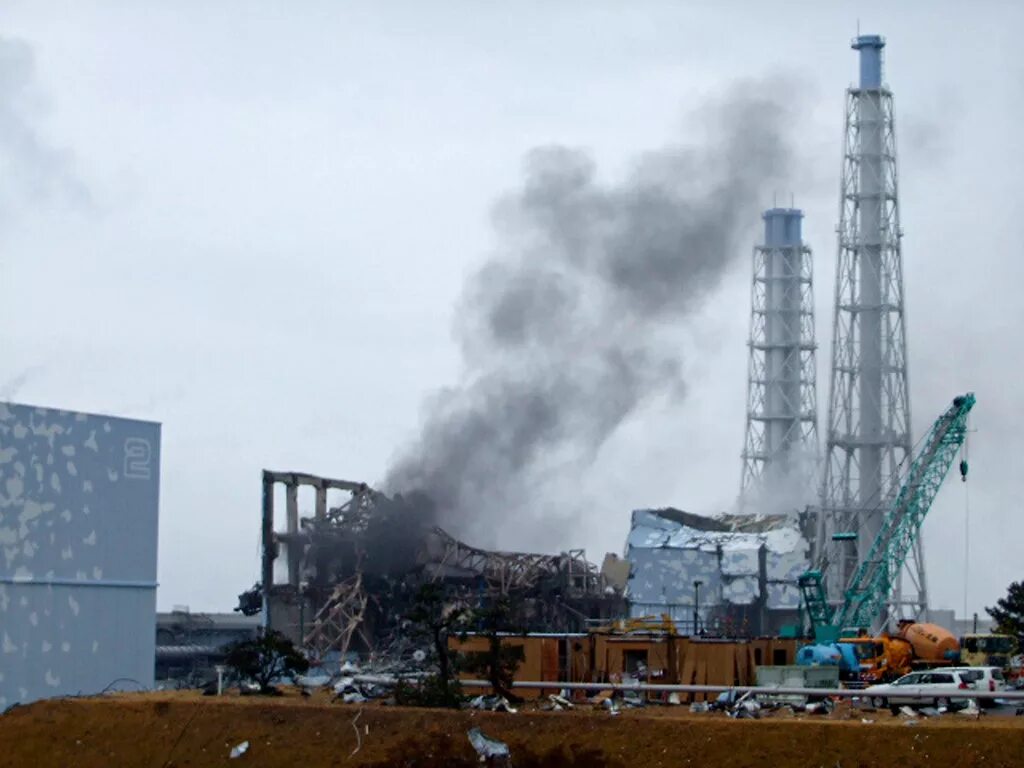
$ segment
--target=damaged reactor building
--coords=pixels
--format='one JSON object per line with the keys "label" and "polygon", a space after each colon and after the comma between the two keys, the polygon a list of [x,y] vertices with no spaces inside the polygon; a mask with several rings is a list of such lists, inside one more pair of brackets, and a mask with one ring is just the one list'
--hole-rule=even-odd
{"label": "damaged reactor building", "polygon": [[670,508],[633,511],[626,556],[631,566],[627,593],[631,618],[668,615],[676,626],[696,634],[703,632],[717,635],[740,636],[778,635],[786,627],[799,623],[800,593],[796,582],[807,567],[809,546],[795,518],[787,515],[725,515],[705,517]]}
{"label": "damaged reactor building", "polygon": [[[325,478],[303,473],[263,471],[262,581],[240,597],[238,611],[251,615],[262,612],[265,627],[279,631],[301,644],[314,659],[325,660],[352,652],[399,655],[404,637],[404,618],[411,610],[420,585],[438,582],[473,607],[500,597],[508,598],[514,607],[513,623],[523,631],[585,632],[588,620],[608,621],[626,614],[623,593],[578,549],[555,554],[503,552],[479,549],[463,543],[432,522],[429,500],[415,494],[388,496],[363,483]],[[311,514],[299,514],[299,490],[312,490],[315,501]],[[275,489],[284,489],[284,516],[276,515]],[[343,494],[343,504],[329,505],[328,492]]]}

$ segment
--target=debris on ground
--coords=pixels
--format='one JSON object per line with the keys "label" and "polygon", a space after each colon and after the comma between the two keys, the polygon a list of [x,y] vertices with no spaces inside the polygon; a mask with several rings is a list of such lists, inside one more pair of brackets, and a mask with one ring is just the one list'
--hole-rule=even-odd
{"label": "debris on ground", "polygon": [[615,716],[619,715],[620,711],[619,707],[617,703],[613,698],[607,698],[603,700],[602,704],[611,716]]}
{"label": "debris on ground", "polygon": [[243,741],[231,749],[229,755],[229,759],[237,759],[246,753],[249,747],[249,741]]}
{"label": "debris on ground", "polygon": [[709,702],[692,702],[690,706],[690,713],[702,713],[710,711],[711,708]]}
{"label": "debris on ground", "polygon": [[804,711],[810,714],[829,714],[834,708],[834,706],[830,700],[826,699],[821,701],[809,702],[804,706]]}
{"label": "debris on ground", "polygon": [[643,707],[647,705],[639,691],[624,691],[622,699],[622,703],[628,707]]}
{"label": "debris on ground", "polygon": [[469,702],[469,707],[473,709],[491,711],[503,711],[515,714],[518,710],[512,707],[510,703],[505,697],[496,695],[481,695],[476,697]]}
{"label": "debris on ground", "polygon": [[917,717],[917,712],[909,706],[904,705],[899,708],[899,715],[903,717],[908,717],[912,718]]}
{"label": "debris on ground", "polygon": [[547,697],[551,705],[548,708],[552,711],[561,711],[575,708],[571,701],[560,695],[552,694]]}
{"label": "debris on ground", "polygon": [[510,765],[510,752],[508,746],[503,742],[490,738],[483,734],[479,728],[475,727],[466,732],[471,744],[484,763],[489,766],[495,766]]}

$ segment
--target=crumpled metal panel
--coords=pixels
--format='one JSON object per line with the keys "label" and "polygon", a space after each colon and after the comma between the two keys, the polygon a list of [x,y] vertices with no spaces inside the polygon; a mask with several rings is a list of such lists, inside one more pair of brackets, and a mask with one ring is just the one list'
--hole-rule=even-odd
{"label": "crumpled metal panel", "polygon": [[760,572],[760,551],[761,545],[756,536],[745,534],[736,534],[736,539],[722,543],[721,572],[727,576],[757,576]]}
{"label": "crumpled metal panel", "polygon": [[664,548],[652,549],[635,548],[629,550],[628,557],[631,563],[631,572],[627,587],[627,594],[631,602],[659,605],[693,605],[694,599],[693,582],[699,580],[703,582],[700,592],[701,604],[720,602],[721,580],[717,555],[696,550],[684,550]]}
{"label": "crumpled metal panel", "polygon": [[768,551],[766,558],[766,576],[769,581],[785,581],[795,583],[801,574],[808,569],[808,559],[803,551],[782,553]]}
{"label": "crumpled metal panel", "polygon": [[[632,567],[627,593],[631,602],[641,612],[631,611],[632,615],[649,615],[651,606],[670,606],[693,607],[693,581],[702,580],[700,604],[708,607],[725,602],[737,605],[750,605],[761,598],[760,582],[763,578],[768,584],[765,599],[769,609],[797,609],[801,598],[795,582],[807,568],[808,544],[795,524],[762,532],[706,531],[663,517],[653,510],[636,510],[632,517],[632,527],[627,540],[628,554]],[[765,550],[764,574],[761,573],[760,551]]]}
{"label": "crumpled metal panel", "polygon": [[736,605],[751,605],[760,598],[760,589],[758,575],[741,577],[725,578],[722,583],[722,594],[724,602]]}
{"label": "crumpled metal panel", "polygon": [[798,588],[795,584],[768,582],[767,587],[766,604],[767,608],[774,610],[794,610],[799,609],[801,596]]}

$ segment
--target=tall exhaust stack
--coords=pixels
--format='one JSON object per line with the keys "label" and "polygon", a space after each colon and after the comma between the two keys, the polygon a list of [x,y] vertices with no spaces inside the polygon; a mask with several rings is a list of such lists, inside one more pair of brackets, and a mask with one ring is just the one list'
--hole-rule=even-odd
{"label": "tall exhaust stack", "polygon": [[[815,547],[819,565],[828,563],[829,596],[837,600],[880,528],[883,512],[898,491],[901,467],[910,455],[910,411],[907,379],[904,298],[892,92],[883,83],[883,37],[862,34],[851,45],[859,53],[860,85],[847,89],[832,354],[825,469]],[[919,543],[906,569],[914,595],[903,596],[898,588],[886,615],[878,618],[879,625],[908,606],[913,617],[927,608],[923,554]],[[835,539],[836,533],[856,533],[855,540]]]}
{"label": "tall exhaust stack", "polygon": [[[786,512],[786,508],[764,509],[774,502],[795,507],[807,502],[801,497],[813,472],[818,447],[812,255],[802,239],[802,210],[773,207],[764,213],[764,242],[754,248],[749,353],[747,418],[740,500],[742,510],[758,512]],[[758,506],[752,509],[750,503],[759,498]]]}

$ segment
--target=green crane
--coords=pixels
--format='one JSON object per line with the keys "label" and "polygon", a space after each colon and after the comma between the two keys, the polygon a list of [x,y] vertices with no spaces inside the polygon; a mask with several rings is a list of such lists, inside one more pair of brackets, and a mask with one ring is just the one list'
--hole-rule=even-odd
{"label": "green crane", "polygon": [[[918,536],[925,517],[967,434],[967,417],[975,403],[974,393],[968,393],[955,398],[949,408],[934,422],[921,447],[914,457],[905,481],[885,514],[879,531],[866,557],[862,559],[845,590],[843,603],[836,608],[829,604],[824,586],[824,578],[821,570],[811,570],[800,576],[799,583],[805,610],[814,630],[816,641],[820,643],[836,642],[843,628],[870,626],[883,611],[907,557]],[[966,461],[960,461],[961,478],[966,480],[968,467]],[[855,538],[855,533],[836,533],[834,539]]]}

